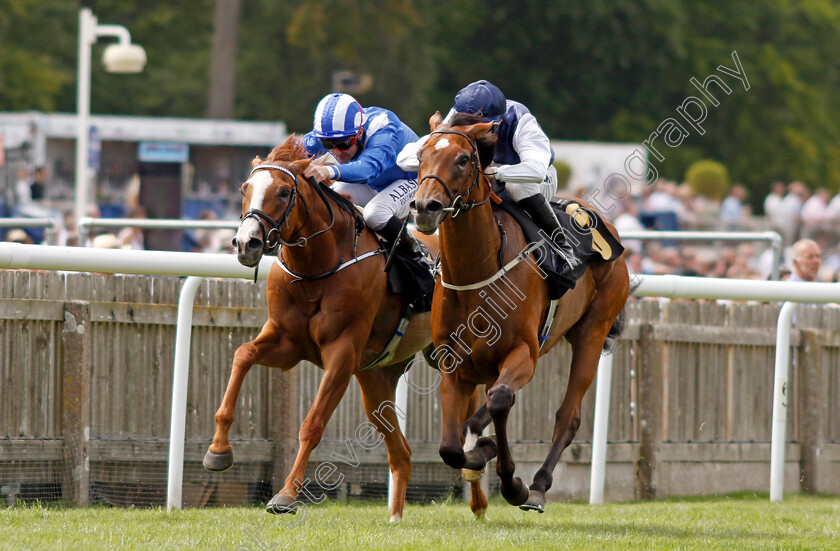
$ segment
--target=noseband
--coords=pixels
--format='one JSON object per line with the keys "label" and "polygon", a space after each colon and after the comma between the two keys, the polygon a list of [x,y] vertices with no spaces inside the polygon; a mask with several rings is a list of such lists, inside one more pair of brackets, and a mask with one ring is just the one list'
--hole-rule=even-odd
{"label": "noseband", "polygon": [[443,209],[454,218],[460,213],[482,205],[490,199],[490,195],[482,201],[477,203],[471,200],[464,202],[464,199],[472,193],[478,184],[481,175],[487,175],[481,169],[479,163],[476,144],[469,136],[462,132],[455,130],[436,130],[430,134],[451,134],[458,135],[466,139],[472,150],[470,156],[470,171],[466,179],[470,182],[467,189],[462,192],[460,187],[457,192],[453,193],[445,182],[438,176],[434,174],[428,174],[423,177],[418,184],[418,188],[426,179],[431,179],[436,181],[442,186],[448,197],[450,202],[450,206]]}
{"label": "noseband", "polygon": [[249,218],[255,219],[259,225],[262,232],[264,246],[262,251],[269,254],[280,245],[287,247],[306,246],[309,240],[330,230],[334,226],[335,216],[332,207],[320,191],[317,185],[313,184],[327,207],[330,215],[330,223],[327,228],[318,231],[307,237],[301,236],[294,242],[288,242],[282,239],[280,232],[283,225],[288,226],[288,219],[296,204],[298,195],[306,208],[307,220],[310,213],[309,207],[299,189],[296,175],[287,168],[277,165],[258,165],[252,169],[249,178],[258,170],[278,170],[287,174],[293,181],[292,194],[288,206],[279,220],[275,220],[260,209],[250,208],[240,217],[243,222]]}

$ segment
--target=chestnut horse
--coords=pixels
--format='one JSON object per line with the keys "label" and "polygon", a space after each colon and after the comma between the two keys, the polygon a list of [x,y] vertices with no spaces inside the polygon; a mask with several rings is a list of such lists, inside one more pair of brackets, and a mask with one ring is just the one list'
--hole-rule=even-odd
{"label": "chestnut horse", "polygon": [[[490,123],[478,123],[479,118],[457,114],[450,125],[443,125],[439,112],[430,119],[432,134],[419,150],[419,186],[412,204],[416,227],[427,235],[439,229],[442,273],[435,288],[432,306],[432,336],[443,377],[441,384],[443,432],[440,454],[447,465],[463,470],[465,479],[473,479],[496,454],[502,496],[511,504],[542,512],[554,469],[563,450],[570,444],[580,424],[580,405],[583,397],[593,380],[603,347],[619,335],[623,321],[622,311],[629,293],[629,278],[623,256],[614,261],[591,264],[573,288],[564,294],[557,305],[556,316],[541,351],[539,330],[550,303],[548,287],[532,259],[515,264],[520,252],[530,247],[519,227],[506,212],[492,208],[490,181],[482,171],[492,159],[496,137]],[[509,446],[506,422],[517,392],[532,379],[538,356],[547,351],[563,337],[572,344],[572,358],[566,394],[557,412],[550,451],[529,489],[515,474],[515,466]],[[487,384],[487,411],[494,424],[496,441],[478,436],[491,419],[477,413],[462,426],[469,398],[478,384]],[[508,300],[488,290],[510,290]],[[467,435],[467,451],[462,444],[462,429]]]}
{"label": "chestnut horse", "polygon": [[[310,453],[316,447],[331,416],[354,375],[360,386],[367,416],[384,437],[395,490],[390,512],[391,521],[402,519],[406,490],[411,470],[410,447],[400,430],[394,406],[396,384],[416,352],[430,344],[430,313],[415,313],[393,353],[380,358],[402,321],[406,307],[404,298],[388,290],[385,260],[375,234],[367,228],[354,209],[341,209],[340,200],[300,176],[311,161],[294,135],[273,150],[265,160],[253,159],[251,177],[240,187],[243,197],[242,222],[233,242],[241,264],[256,267],[262,255],[282,244],[278,261],[272,266],[267,283],[268,319],[256,339],[237,348],[227,389],[215,417],[216,431],[203,464],[210,471],[224,471],[234,464],[228,433],[234,417],[235,403],[245,376],[255,363],[288,371],[304,359],[318,365],[324,371],[314,402],[300,427],[298,455],[281,491],[265,507],[271,513],[295,513]],[[486,510],[486,498],[480,493],[476,499],[476,515]],[[436,240],[423,240],[436,253]],[[373,368],[362,368],[380,360]]]}

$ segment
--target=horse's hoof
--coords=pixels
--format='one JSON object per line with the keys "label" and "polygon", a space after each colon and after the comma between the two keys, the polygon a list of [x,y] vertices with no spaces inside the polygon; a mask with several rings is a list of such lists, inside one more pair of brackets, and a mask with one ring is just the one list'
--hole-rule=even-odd
{"label": "horse's hoof", "polygon": [[231,468],[234,463],[233,454],[232,450],[221,453],[216,453],[208,450],[203,460],[203,465],[206,470],[216,472],[222,472]]}
{"label": "horse's hoof", "polygon": [[526,511],[536,511],[541,514],[544,513],[544,509],[546,501],[544,492],[531,490],[529,498],[524,504],[520,505],[520,509]]}
{"label": "horse's hoof", "polygon": [[513,477],[512,481],[509,485],[502,482],[500,490],[502,495],[508,503],[515,506],[519,506],[525,504],[529,499],[530,495],[530,491],[526,485],[522,481],[519,477]]}
{"label": "horse's hoof", "polygon": [[274,496],[266,505],[266,512],[273,514],[296,514],[297,506],[297,501],[281,491],[281,492]]}
{"label": "horse's hoof", "polygon": [[465,468],[461,469],[464,481],[472,483],[473,482],[478,482],[483,476],[485,472],[484,468],[477,470]]}

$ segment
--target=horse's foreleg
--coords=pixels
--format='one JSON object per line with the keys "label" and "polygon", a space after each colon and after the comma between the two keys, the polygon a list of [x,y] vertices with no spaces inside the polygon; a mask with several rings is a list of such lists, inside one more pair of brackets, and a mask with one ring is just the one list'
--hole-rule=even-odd
{"label": "horse's foreleg", "polygon": [[[473,471],[472,477],[461,469],[471,487],[470,508],[477,519],[483,519],[489,503],[481,487],[480,479],[483,472],[483,465],[495,456],[495,445],[492,440],[477,437],[491,421],[487,411],[486,404],[476,411],[479,396],[477,386],[468,399],[467,415],[473,414],[464,424],[462,430],[462,436],[472,438],[467,436],[472,432],[475,438],[468,441],[476,445],[481,440],[488,440],[493,447],[492,455],[488,455],[480,468]],[[422,352],[430,366],[437,366],[436,360],[432,357],[433,345],[429,345]],[[475,449],[474,445],[466,449],[467,453]],[[486,444],[482,441],[482,447]]]}
{"label": "horse's foreleg", "polygon": [[470,396],[475,392],[475,385],[462,380],[456,369],[452,372],[443,372],[441,382],[441,407],[443,423],[442,432],[442,441],[439,451],[441,457],[446,464],[455,469],[460,469],[464,467],[467,459],[462,442],[461,428],[468,411]]}
{"label": "horse's foreleg", "polygon": [[[401,520],[403,516],[406,492],[411,472],[411,449],[400,428],[395,403],[396,388],[399,378],[404,372],[408,361],[386,367],[359,372],[355,375],[361,388],[364,407],[369,420],[383,436],[388,450],[388,460],[394,483],[393,496],[389,517],[392,522]],[[399,413],[405,416],[405,411]]]}
{"label": "horse's foreleg", "polygon": [[509,445],[506,425],[508,416],[514,401],[514,393],[524,386],[533,376],[534,368],[534,360],[532,356],[530,347],[525,343],[521,343],[512,349],[505,359],[497,381],[488,391],[487,407],[495,427],[498,452],[496,469],[501,482],[500,490],[503,497],[512,505],[520,505],[526,502],[529,496],[529,492],[527,487],[520,478],[514,476],[515,466]]}
{"label": "horse's foreleg", "polygon": [[556,414],[551,446],[547,458],[535,475],[531,485],[529,499],[521,508],[525,510],[535,510],[542,513],[546,501],[545,493],[551,487],[553,479],[552,474],[563,450],[573,441],[580,424],[580,412],[582,399],[590,386],[595,376],[604,340],[609,329],[609,323],[598,327],[576,328],[568,337],[572,344],[572,356],[569,379],[564,399]]}
{"label": "horse's foreleg", "polygon": [[292,469],[284,483],[284,487],[267,504],[266,511],[274,514],[295,513],[298,493],[303,493],[305,498],[317,503],[323,500],[320,496],[313,496],[306,488],[310,481],[305,478],[305,472],[311,452],[319,443],[328,422],[346,390],[353,373],[360,363],[361,353],[353,342],[364,342],[364,338],[344,338],[321,348],[324,373],[314,401],[301,426],[299,434],[299,449]]}
{"label": "horse's foreleg", "polygon": [[229,442],[229,431],[234,419],[235,405],[245,377],[253,365],[257,363],[288,369],[294,366],[297,360],[289,343],[278,335],[272,323],[268,321],[256,339],[240,346],[235,353],[230,378],[221,404],[215,416],[216,428],[213,440],[203,462],[205,468],[212,471],[223,471],[229,469],[233,464],[232,448]]}

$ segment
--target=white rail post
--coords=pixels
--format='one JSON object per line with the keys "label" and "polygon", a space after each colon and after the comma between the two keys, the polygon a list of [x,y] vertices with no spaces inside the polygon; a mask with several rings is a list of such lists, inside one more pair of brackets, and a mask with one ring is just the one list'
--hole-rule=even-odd
{"label": "white rail post", "polygon": [[793,316],[798,307],[798,303],[792,302],[785,302],[780,312],[777,325],[773,402],[771,448],[770,495],[771,502],[781,502],[783,498],[784,480],[785,446],[788,400],[788,386],[790,351],[790,336]]}
{"label": "white rail post", "polygon": [[185,436],[186,406],[187,399],[193,306],[196,293],[205,278],[191,276],[186,279],[180,294],[177,320],[175,354],[173,373],[173,381],[168,470],[167,510],[182,509],[182,490]]}
{"label": "white rail post", "polygon": [[609,410],[610,406],[611,384],[614,352],[610,354],[601,356],[597,372],[592,450],[590,486],[590,505],[602,505],[604,501],[605,469]]}

